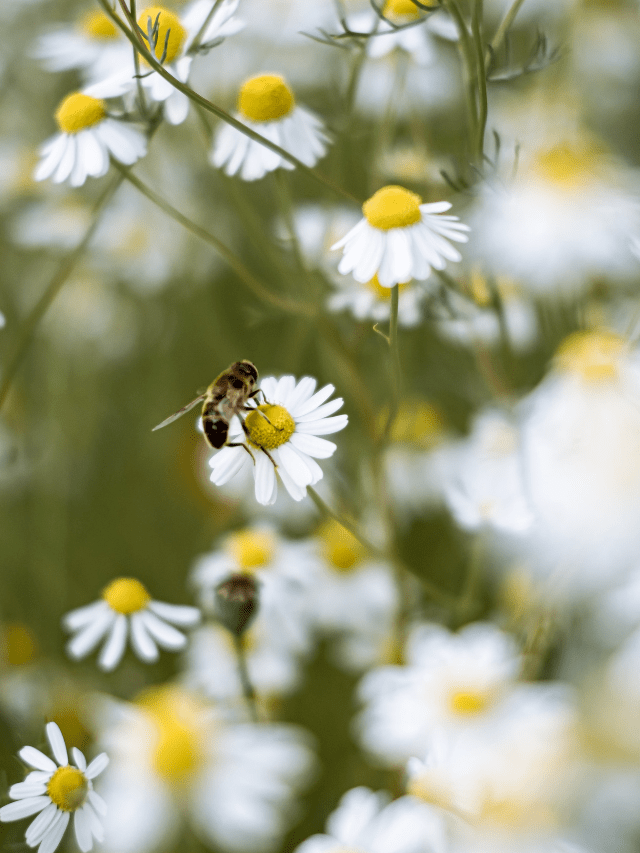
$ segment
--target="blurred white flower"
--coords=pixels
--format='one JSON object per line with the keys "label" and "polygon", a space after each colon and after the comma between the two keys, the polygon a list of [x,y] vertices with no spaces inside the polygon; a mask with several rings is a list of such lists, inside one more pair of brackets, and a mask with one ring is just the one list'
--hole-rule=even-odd
{"label": "blurred white flower", "polygon": [[[250,128],[293,155],[310,168],[326,153],[328,139],[321,121],[311,112],[295,103],[293,93],[281,76],[270,74],[251,77],[241,86],[236,117]],[[244,180],[251,181],[259,179],[278,168],[293,169],[294,165],[280,155],[228,124],[223,124],[217,134],[211,154],[211,163],[218,168],[223,168],[226,174],[232,176],[238,174]]]}
{"label": "blurred white flower", "polygon": [[174,625],[185,627],[193,626],[199,621],[200,613],[197,608],[166,603],[152,600],[147,590],[137,579],[121,577],[111,582],[104,590],[99,601],[72,611],[63,617],[63,626],[74,635],[67,645],[67,652],[73,659],[80,659],[89,654],[102,640],[106,638],[98,660],[99,667],[108,671],[114,669],[122,659],[129,635],[133,650],[142,661],[150,663],[159,659],[158,646],[171,651],[178,651],[186,645],[187,639]]}
{"label": "blurred white flower", "polygon": [[358,738],[371,754],[387,764],[400,764],[412,756],[424,754],[440,731],[454,732],[485,726],[499,714],[505,697],[512,688],[522,665],[513,639],[490,623],[474,623],[455,635],[435,625],[419,625],[413,629],[407,643],[405,666],[387,666],[372,670],[361,682],[358,693],[365,706],[357,721]]}
{"label": "blurred white flower", "polygon": [[[333,283],[337,291],[329,297],[327,304],[328,310],[337,311],[348,309],[357,320],[373,320],[378,322],[388,320],[391,312],[391,289],[380,285],[378,278],[375,274],[369,282],[361,283],[346,275]],[[409,327],[418,325],[422,319],[421,305],[427,294],[427,288],[422,284],[413,280],[399,285],[398,323],[402,326]]]}
{"label": "blurred white flower", "polygon": [[467,242],[469,227],[459,222],[458,217],[441,215],[452,206],[449,202],[422,204],[419,196],[399,186],[390,185],[379,190],[363,204],[364,218],[340,240],[332,246],[332,250],[345,249],[338,268],[341,274],[352,273],[355,280],[364,283],[377,276],[380,286],[389,287],[414,279],[425,280],[433,269],[443,270],[447,260],[456,262],[461,260],[461,255],[448,241]]}
{"label": "blurred white flower", "polygon": [[265,853],[276,848],[292,818],[293,794],[308,778],[313,760],[304,732],[289,725],[228,724],[211,706],[206,706],[182,689],[170,685],[148,690],[135,704],[119,703],[107,698],[97,706],[98,740],[110,751],[111,765],[101,784],[101,792],[111,812],[119,817],[106,826],[105,849],[129,853],[145,853],[172,842],[183,816],[205,843],[229,851]]}
{"label": "blurred white flower", "polygon": [[0,808],[0,821],[4,822],[17,820],[37,814],[38,816],[27,829],[25,839],[29,847],[39,846],[39,853],[54,853],[62,839],[72,814],[76,841],[82,853],[92,850],[94,838],[101,842],[104,836],[103,828],[97,813],[104,816],[106,809],[104,801],[93,789],[93,781],[108,765],[109,759],[106,753],[101,753],[88,765],[82,752],[74,747],[72,751],[75,766],[70,764],[64,739],[57,723],[51,722],[46,725],[47,738],[56,762],[35,748],[27,745],[20,750],[19,756],[32,770],[23,782],[12,785],[8,793],[16,802]]}
{"label": "blurred white flower", "polygon": [[[347,415],[330,416],[343,405],[342,397],[325,403],[336,388],[329,384],[314,394],[317,380],[306,376],[298,382],[290,374],[277,381],[273,376],[263,379],[260,386],[266,401],[247,415],[244,422],[246,433],[237,417],[232,420],[229,430],[229,442],[244,446],[224,447],[211,458],[209,464],[212,470],[210,478],[215,485],[223,485],[248,464],[253,464],[256,500],[263,505],[273,504],[277,496],[277,482],[276,471],[293,500],[302,500],[307,494],[306,487],[316,484],[324,474],[314,458],[329,458],[338,447],[320,436],[343,430],[349,421]],[[253,461],[246,448],[251,448]]]}

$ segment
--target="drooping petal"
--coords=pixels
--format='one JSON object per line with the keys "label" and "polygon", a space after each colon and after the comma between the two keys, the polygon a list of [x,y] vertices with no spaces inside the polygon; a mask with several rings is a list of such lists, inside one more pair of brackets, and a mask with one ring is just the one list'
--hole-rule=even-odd
{"label": "drooping petal", "polygon": [[115,618],[107,640],[100,653],[98,660],[99,667],[105,671],[111,671],[116,667],[122,658],[125,650],[128,628],[128,622],[127,617],[123,614],[118,614]]}

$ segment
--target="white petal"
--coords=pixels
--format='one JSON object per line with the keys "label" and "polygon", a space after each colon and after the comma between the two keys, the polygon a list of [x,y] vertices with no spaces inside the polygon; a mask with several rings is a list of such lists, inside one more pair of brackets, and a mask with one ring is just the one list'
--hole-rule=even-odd
{"label": "white petal", "polygon": [[313,457],[320,458],[328,458],[333,455],[338,446],[332,442],[319,438],[314,434],[307,434],[295,432],[291,437],[290,441],[295,448]]}
{"label": "white petal", "polygon": [[310,413],[303,415],[299,415],[294,418],[299,422],[305,422],[313,420],[320,420],[332,414],[340,408],[344,403],[343,398],[336,398]]}
{"label": "white petal", "polygon": [[131,642],[134,650],[140,659],[146,662],[154,662],[159,658],[158,649],[146,629],[139,613],[134,613],[131,618]]}
{"label": "white petal", "polygon": [[63,626],[66,630],[74,632],[85,627],[94,621],[95,618],[99,616],[101,612],[109,611],[109,606],[105,600],[101,599],[91,604],[78,608],[70,612],[63,617],[62,622]]}
{"label": "white petal", "polygon": [[34,171],[34,181],[40,181],[49,178],[57,168],[67,147],[67,138],[65,134],[60,134],[51,140],[41,149],[42,159]]}
{"label": "white petal", "polygon": [[140,132],[116,120],[106,119],[95,129],[98,137],[115,158],[125,165],[131,165],[146,153],[146,140]]}
{"label": "white petal", "polygon": [[296,483],[295,482],[284,468],[279,468],[279,474],[283,484],[289,494],[294,500],[299,501],[305,498],[307,494],[306,486],[301,486]]}
{"label": "white petal", "polygon": [[97,813],[103,816],[107,815],[107,806],[105,802],[102,797],[93,790],[90,790],[87,796],[88,801],[89,801]]}
{"label": "white petal", "polygon": [[91,849],[93,845],[93,841],[89,823],[84,808],[80,808],[74,812],[74,826],[75,834],[78,846],[83,853],[88,853]]}
{"label": "white petal", "polygon": [[38,845],[45,835],[54,819],[58,809],[54,803],[50,802],[48,806],[42,811],[28,827],[25,834],[25,839],[28,846],[31,847]]}
{"label": "white petal", "polygon": [[176,605],[168,603],[156,601],[151,601],[148,605],[148,609],[153,612],[161,618],[169,622],[182,627],[190,627],[197,624],[201,618],[201,614],[199,609],[194,607],[183,605]]}
{"label": "white petal", "polygon": [[102,842],[104,838],[104,829],[98,817],[90,803],[86,802],[83,808],[85,810],[91,831],[94,837],[100,842]]}
{"label": "white petal", "polygon": [[9,796],[14,799],[21,799],[37,797],[45,794],[47,789],[46,783],[38,782],[37,783],[24,781],[23,782],[12,785],[9,790]]}
{"label": "white petal", "polygon": [[24,746],[18,754],[22,761],[31,767],[41,771],[54,772],[57,768],[55,763],[47,756],[39,750],[31,746]]}
{"label": "white petal", "polygon": [[278,383],[275,377],[267,377],[260,381],[260,387],[263,393],[264,398],[271,404],[275,399],[276,392]]}
{"label": "white petal", "polygon": [[266,455],[259,451],[256,456],[256,464],[254,469],[255,487],[255,496],[258,503],[265,505],[269,505],[275,502],[277,495],[277,482],[274,468],[272,463]]}
{"label": "white petal", "polygon": [[105,753],[100,753],[88,766],[84,774],[88,780],[92,780],[98,776],[109,764],[109,756]]}
{"label": "white petal", "polygon": [[312,395],[315,390],[317,380],[312,377],[306,376],[299,381],[294,391],[289,396],[287,404],[287,408],[292,417],[296,419],[298,415],[297,409],[303,405]]}
{"label": "white petal", "polygon": [[51,177],[54,183],[60,183],[65,181],[69,176],[75,164],[77,147],[76,143],[76,139],[74,135],[66,135],[66,147],[57,168]]}
{"label": "white petal", "polygon": [[80,770],[84,772],[87,766],[86,760],[84,754],[80,750],[73,746],[72,752],[75,764]]}
{"label": "white petal", "polygon": [[251,461],[247,452],[240,447],[223,448],[209,460],[209,464],[212,469],[210,477],[211,482],[219,486],[223,485],[231,479],[243,468],[246,463]]}
{"label": "white petal", "polygon": [[299,418],[314,411],[330,397],[335,390],[335,386],[331,384],[325,386],[317,392],[311,397],[298,409],[297,416]]}
{"label": "white petal", "polygon": [[172,626],[163,621],[152,612],[145,610],[140,613],[140,618],[150,635],[161,647],[172,651],[176,651],[185,647],[187,643],[187,639],[185,635]]}
{"label": "white petal", "polygon": [[115,613],[108,607],[98,614],[93,621],[89,624],[74,637],[70,640],[66,647],[67,652],[73,659],[78,659],[83,657],[92,651],[109,630],[115,619]]}
{"label": "white petal", "polygon": [[287,399],[290,394],[292,394],[295,389],[295,379],[293,375],[284,375],[278,382],[276,390],[275,399],[278,404],[282,405],[286,408],[288,408],[288,403]]}
{"label": "white petal", "polygon": [[94,177],[98,177],[106,174],[109,164],[109,160],[107,152],[97,135],[91,132],[86,132],[84,142],[84,149],[85,167],[88,174]]}
{"label": "white petal", "polygon": [[7,822],[18,820],[32,815],[41,812],[51,801],[48,796],[38,796],[36,797],[21,800],[11,803],[0,808],[0,821]]}
{"label": "white petal", "polygon": [[59,816],[57,815],[44,838],[38,849],[38,853],[54,853],[60,843],[69,822],[70,813],[59,811]]}
{"label": "white petal", "polygon": [[102,649],[98,658],[98,666],[105,671],[111,671],[118,665],[121,660],[125,650],[128,630],[128,621],[126,616],[120,613],[115,616],[108,638]]}
{"label": "white petal", "polygon": [[368,225],[367,220],[363,218],[342,238],[330,247],[330,251],[338,250],[344,246],[354,237],[357,237],[364,229]]}
{"label": "white petal", "polygon": [[53,774],[54,771],[30,771],[23,781],[35,783],[48,782]]}
{"label": "white petal", "polygon": [[327,418],[317,421],[306,421],[297,425],[296,432],[300,433],[316,435],[330,434],[344,429],[348,423],[348,415],[338,415],[338,416]]}
{"label": "white petal", "polygon": [[68,764],[68,756],[65,741],[59,726],[55,722],[51,722],[46,725],[46,734],[54,756],[60,766],[64,766]]}
{"label": "white petal", "polygon": [[305,463],[303,459],[297,454],[286,444],[278,448],[278,455],[280,463],[279,469],[284,468],[294,482],[301,486],[306,486],[311,484],[313,477],[310,469]]}
{"label": "white petal", "polygon": [[164,114],[169,124],[176,126],[184,122],[188,116],[190,106],[188,97],[176,89],[164,103]]}
{"label": "white petal", "polygon": [[448,210],[452,207],[451,203],[445,201],[441,201],[441,202],[422,204],[419,207],[421,213],[426,214],[433,214],[442,213]]}

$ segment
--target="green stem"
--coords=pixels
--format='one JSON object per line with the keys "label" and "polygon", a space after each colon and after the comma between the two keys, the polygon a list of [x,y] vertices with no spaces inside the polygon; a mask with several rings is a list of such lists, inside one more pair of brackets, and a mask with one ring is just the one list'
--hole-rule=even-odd
{"label": "green stem", "polygon": [[213,246],[220,255],[257,298],[281,310],[298,315],[311,317],[315,315],[315,310],[312,306],[299,302],[291,300],[273,293],[266,288],[231,250],[216,237],[191,220],[179,211],[145,184],[126,167],[114,161],[114,166],[119,169],[124,178],[160,209],[196,236]]}
{"label": "green stem", "polygon": [[484,55],[485,70],[488,70],[492,57],[498,50],[502,44],[506,35],[513,24],[514,20],[524,1],[525,0],[515,0],[505,14],[490,44],[490,50],[487,50]]}
{"label": "green stem", "polygon": [[392,400],[388,416],[382,436],[382,444],[387,442],[399,410],[401,387],[401,370],[398,337],[399,284],[391,288],[391,305],[389,329],[389,345],[392,373]]}
{"label": "green stem", "polygon": [[256,694],[248,672],[245,651],[241,636],[234,635],[234,644],[236,653],[238,668],[238,672],[241,683],[243,693],[249,712],[252,722],[259,723],[259,718],[257,706]]}
{"label": "green stem", "polygon": [[307,491],[316,506],[323,515],[334,520],[346,530],[369,552],[373,555],[385,559],[386,555],[383,550],[374,545],[359,532],[355,525],[348,521],[342,516],[331,509],[325,501],[321,498],[313,487],[307,485]]}
{"label": "green stem", "polygon": [[156,57],[146,46],[137,34],[137,23],[132,19],[131,14],[124,1],[120,0],[120,4],[124,14],[132,29],[128,28],[109,6],[108,0],[97,0],[107,14],[122,31],[139,53],[155,71],[191,100],[250,138],[273,151],[295,166],[302,172],[328,187],[334,192],[343,196],[357,203],[362,203],[350,193],[319,172],[307,166],[287,151],[260,134],[256,132],[231,115],[196,92],[173,75],[162,65],[158,62]]}
{"label": "green stem", "polygon": [[485,63],[485,52],[483,30],[483,0],[475,0],[473,9],[472,22],[472,32],[476,55],[476,73],[478,89],[478,124],[476,140],[476,155],[478,163],[482,163],[484,156],[484,141],[488,112],[487,81]]}
{"label": "green stem", "polygon": [[37,327],[55,298],[65,284],[90,242],[100,221],[100,215],[123,181],[124,176],[120,175],[108,185],[98,200],[94,208],[92,220],[79,243],[63,260],[53,278],[28,316],[13,354],[8,363],[0,385],[0,409],[5,402],[17,372],[29,347]]}
{"label": "green stem", "polygon": [[466,93],[470,132],[470,137],[474,142],[477,137],[478,117],[477,90],[477,64],[475,47],[457,0],[444,0],[444,4],[453,19],[457,29],[459,38],[459,48],[462,56],[465,69],[466,83],[465,89]]}
{"label": "green stem", "polygon": [[[195,55],[198,51],[202,39],[207,28],[215,13],[221,4],[223,0],[215,0],[204,21],[194,38],[187,53]],[[134,0],[131,1],[133,5]]]}
{"label": "green stem", "polygon": [[[141,116],[146,120],[148,117],[148,113],[146,99],[144,93],[144,89],[142,85],[141,77],[140,58],[135,46],[132,46],[136,81]],[[137,20],[136,5],[136,0],[130,0],[131,14],[134,20]]]}

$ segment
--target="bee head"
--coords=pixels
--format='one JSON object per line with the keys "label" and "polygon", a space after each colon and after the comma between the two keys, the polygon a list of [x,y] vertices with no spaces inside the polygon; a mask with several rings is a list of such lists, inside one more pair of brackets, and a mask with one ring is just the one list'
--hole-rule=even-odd
{"label": "bee head", "polygon": [[236,362],[232,365],[231,370],[233,377],[230,381],[230,385],[234,388],[239,390],[246,387],[253,388],[258,379],[258,372],[253,363],[247,360]]}

